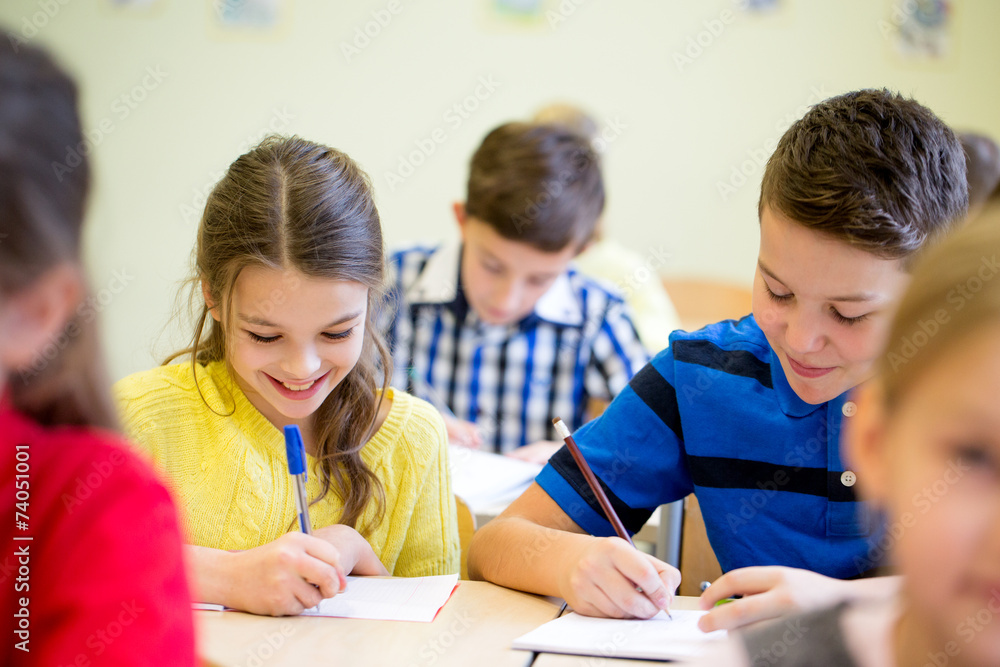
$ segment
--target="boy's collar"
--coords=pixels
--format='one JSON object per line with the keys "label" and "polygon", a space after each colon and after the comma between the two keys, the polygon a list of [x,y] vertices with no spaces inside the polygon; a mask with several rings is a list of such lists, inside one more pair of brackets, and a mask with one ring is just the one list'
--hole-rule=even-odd
{"label": "boy's collar", "polygon": [[423,269],[415,282],[407,291],[406,300],[413,304],[445,304],[455,301],[458,291],[458,284],[460,272],[461,245],[457,242],[449,242],[440,246],[431,253]]}
{"label": "boy's collar", "polygon": [[[418,278],[406,293],[406,300],[413,304],[450,304],[456,302],[459,296],[460,271],[462,247],[460,242],[454,241],[439,246],[430,256]],[[582,309],[571,285],[567,271],[562,273],[536,303],[532,315],[551,323],[569,326],[581,326],[584,321]]]}
{"label": "boy's collar", "polygon": [[789,384],[780,360],[774,350],[769,347],[771,376],[773,388],[777,396],[780,408],[785,415],[791,417],[804,417],[818,409],[822,405],[811,404],[801,399]]}

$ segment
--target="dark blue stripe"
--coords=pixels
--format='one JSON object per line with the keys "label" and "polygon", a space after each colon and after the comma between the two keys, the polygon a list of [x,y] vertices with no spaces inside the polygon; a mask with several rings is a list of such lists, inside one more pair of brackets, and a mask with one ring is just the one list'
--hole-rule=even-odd
{"label": "dark blue stripe", "polygon": [[846,487],[840,481],[841,472],[821,468],[788,466],[764,462],[723,457],[712,457],[688,455],[686,460],[692,481],[696,486],[729,489],[746,489],[789,492],[821,497],[837,502],[857,502],[853,487]]}
{"label": "dark blue stripe", "polygon": [[[479,409],[480,372],[482,365],[482,353],[483,347],[480,345],[475,348],[473,355],[470,382],[469,421],[477,421],[479,414]],[[490,417],[495,420],[496,417]]]}
{"label": "dark blue stripe", "polygon": [[[427,376],[426,381],[429,387],[434,388],[432,368],[433,370],[436,359],[439,345],[439,341],[443,328],[442,320],[439,316],[434,322],[430,343],[428,348],[427,365]],[[416,336],[416,331],[414,331],[414,339]]]}
{"label": "dark blue stripe", "polygon": [[[616,354],[625,364],[627,376],[631,378],[634,374],[631,364],[631,360],[615,335],[611,326],[606,318],[607,309],[603,316],[604,320],[601,329],[607,335],[611,342]],[[613,394],[609,384],[608,389],[609,395]]]}
{"label": "dark blue stripe", "polygon": [[683,440],[682,426],[675,388],[656,370],[652,363],[647,363],[630,381],[629,386],[642,401],[671,429],[678,439]]}
{"label": "dark blue stripe", "polygon": [[[605,517],[604,511],[581,471],[577,466],[568,448],[564,446],[549,460],[550,464],[599,516]],[[627,531],[631,534],[638,532],[651,516],[654,510],[642,508],[632,508],[623,501],[598,477],[598,482]]]}
{"label": "dark blue stripe", "polygon": [[707,340],[676,340],[671,344],[675,361],[698,365],[732,375],[754,379],[767,389],[772,389],[772,378],[769,364],[758,359],[753,353],[743,350],[726,350]]}
{"label": "dark blue stripe", "polygon": [[[521,424],[522,444],[530,444],[527,442],[528,424],[528,406],[532,391],[532,383],[534,362],[534,358],[537,328],[533,327],[529,331],[526,338],[527,346],[527,357],[525,363],[525,377],[524,386],[522,392],[522,400],[520,420]],[[550,414],[547,418],[551,418]]]}
{"label": "dark blue stripe", "polygon": [[[493,451],[497,453],[501,453],[501,432],[504,420],[507,418],[507,411],[505,410],[504,395],[506,380],[507,350],[510,339],[506,337],[502,343],[499,352],[498,384],[496,390],[497,419],[494,437],[493,447]],[[524,444],[524,438],[522,433],[521,441],[517,443],[519,447]]]}

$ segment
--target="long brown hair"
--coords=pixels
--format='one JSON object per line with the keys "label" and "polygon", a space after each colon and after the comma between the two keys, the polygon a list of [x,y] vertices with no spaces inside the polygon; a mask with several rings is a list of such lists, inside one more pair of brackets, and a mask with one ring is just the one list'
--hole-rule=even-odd
{"label": "long brown hair", "polygon": [[[77,109],[77,87],[44,51],[29,46],[11,35],[0,33],[0,296],[7,297],[24,290],[57,265],[79,262],[81,231],[90,176]],[[79,307],[56,340],[44,342],[30,366],[13,370],[8,380],[14,408],[45,425],[65,424],[116,427],[117,423],[99,352],[95,313]]]}
{"label": "long brown hair", "polygon": [[211,317],[207,304],[201,306],[191,347],[171,356],[164,363],[190,353],[192,364],[227,361],[227,334],[232,331],[231,297],[239,274],[248,266],[296,270],[305,276],[362,283],[368,288],[368,305],[362,351],[357,363],[320,406],[314,417],[322,493],[315,503],[332,490],[344,505],[340,522],[355,527],[370,499],[377,502],[376,523],[384,512],[384,490],[377,476],[364,463],[360,452],[372,434],[391,374],[391,355],[375,324],[378,311],[385,305],[384,248],[379,216],[374,202],[370,179],[345,153],[303,139],[271,136],[235,161],[209,195],[198,233],[193,289],[200,296],[203,282],[213,303],[221,306],[220,322]]}

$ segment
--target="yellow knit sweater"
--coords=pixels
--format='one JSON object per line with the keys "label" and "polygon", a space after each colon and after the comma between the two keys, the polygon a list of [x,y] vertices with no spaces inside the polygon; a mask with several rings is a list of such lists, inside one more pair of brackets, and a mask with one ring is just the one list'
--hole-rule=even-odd
{"label": "yellow knit sweater", "polygon": [[[192,544],[228,550],[253,548],[268,543],[297,526],[293,489],[287,467],[283,434],[256,409],[230,377],[223,361],[195,366],[199,392],[189,363],[158,367],[120,380],[114,388],[126,429],[134,442],[147,452],[173,488],[186,519],[187,540]],[[456,513],[450,482],[446,431],[440,415],[428,403],[404,393],[390,390],[392,405],[382,426],[362,449],[362,459],[379,478],[385,490],[385,515],[366,538],[389,572],[397,576],[421,576],[459,572],[459,548]],[[317,528],[337,523],[342,506],[333,491],[309,509],[312,525]],[[308,497],[317,498],[320,490],[314,457],[308,456]],[[357,526],[372,525],[377,504],[371,501]]]}

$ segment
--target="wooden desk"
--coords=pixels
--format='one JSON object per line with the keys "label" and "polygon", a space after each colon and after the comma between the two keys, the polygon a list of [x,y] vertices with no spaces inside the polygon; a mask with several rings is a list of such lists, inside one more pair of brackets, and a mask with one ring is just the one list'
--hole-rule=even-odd
{"label": "wooden desk", "polygon": [[[654,661],[627,659],[615,659],[608,657],[582,656],[576,656],[546,653],[541,653],[533,663],[531,667],[594,667],[598,665],[602,667],[644,667],[650,665],[678,665],[678,662]],[[698,598],[677,596],[671,608],[698,610]]]}
{"label": "wooden desk", "polygon": [[511,640],[558,616],[561,602],[510,590],[484,582],[461,581],[453,595],[432,623],[381,621],[317,617],[267,617],[235,612],[195,611],[201,658],[211,665],[221,667],[270,667],[316,665],[341,665],[390,666],[506,665],[523,667],[531,664],[532,652],[511,650]]}

